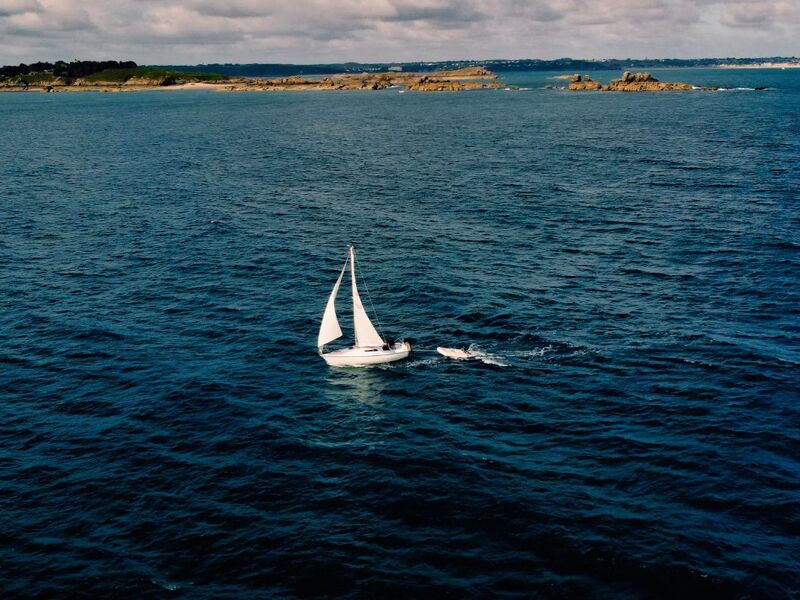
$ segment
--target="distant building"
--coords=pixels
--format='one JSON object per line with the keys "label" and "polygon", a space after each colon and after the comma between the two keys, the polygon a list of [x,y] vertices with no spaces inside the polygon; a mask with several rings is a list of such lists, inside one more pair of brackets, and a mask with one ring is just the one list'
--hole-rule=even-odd
{"label": "distant building", "polygon": [[403,70],[402,66],[390,66],[388,69],[388,71],[400,72]]}

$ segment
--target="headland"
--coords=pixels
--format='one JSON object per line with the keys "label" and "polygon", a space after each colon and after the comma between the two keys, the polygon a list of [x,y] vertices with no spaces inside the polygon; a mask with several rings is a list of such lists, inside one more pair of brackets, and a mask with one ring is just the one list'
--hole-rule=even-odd
{"label": "headland", "polygon": [[398,71],[343,73],[315,77],[298,75],[274,78],[218,75],[213,73],[177,71],[153,67],[139,67],[132,63],[118,63],[114,61],[99,63],[40,63],[15,67],[3,67],[0,71],[0,91],[13,92],[73,92],[77,91],[120,92],[161,90],[207,89],[227,92],[298,91],[382,90],[395,87],[414,92],[435,92],[458,91],[504,87],[495,74],[481,66],[475,66],[423,73]]}

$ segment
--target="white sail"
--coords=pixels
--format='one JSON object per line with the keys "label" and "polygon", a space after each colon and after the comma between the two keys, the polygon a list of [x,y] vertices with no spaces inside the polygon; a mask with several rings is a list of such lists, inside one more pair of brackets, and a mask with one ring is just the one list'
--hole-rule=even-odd
{"label": "white sail", "polygon": [[318,349],[326,344],[341,337],[343,334],[338,321],[335,309],[335,300],[347,266],[347,259],[335,284],[328,300],[321,324],[318,337]]}
{"label": "white sail", "polygon": [[363,306],[358,292],[356,283],[354,250],[351,245],[350,252],[350,263],[352,282],[353,316],[356,342],[356,347],[379,347],[385,343],[372,324]]}

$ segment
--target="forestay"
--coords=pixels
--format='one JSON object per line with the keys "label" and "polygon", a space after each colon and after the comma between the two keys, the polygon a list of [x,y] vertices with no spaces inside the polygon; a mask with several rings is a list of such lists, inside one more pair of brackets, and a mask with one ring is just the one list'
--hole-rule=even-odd
{"label": "forestay", "polygon": [[[353,315],[356,343],[356,347],[379,347],[384,345],[384,341],[378,333],[369,318],[364,308],[359,295],[356,282],[355,267],[355,258],[353,246],[350,247],[350,265],[352,282]],[[338,283],[334,290],[338,290]]]}

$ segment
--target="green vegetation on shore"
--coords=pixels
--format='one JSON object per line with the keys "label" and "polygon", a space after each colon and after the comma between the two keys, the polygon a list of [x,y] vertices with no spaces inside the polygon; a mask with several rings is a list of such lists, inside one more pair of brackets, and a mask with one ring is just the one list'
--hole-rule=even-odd
{"label": "green vegetation on shore", "polygon": [[137,68],[117,69],[107,69],[83,78],[84,80],[92,82],[102,82],[123,83],[133,78],[141,79],[164,80],[170,78],[175,80],[194,81],[217,81],[227,79],[224,76],[213,73],[202,73],[182,72],[154,67],[135,67]]}
{"label": "green vegetation on shore", "polygon": [[64,61],[48,62],[38,62],[29,64],[9,65],[0,67],[0,79],[30,78],[51,76],[53,78],[74,79],[88,76],[107,69],[119,69],[136,68],[137,64],[132,61],[84,61],[74,60],[68,63]]}
{"label": "green vegetation on shore", "polygon": [[17,83],[28,86],[48,85],[59,79],[64,83],[68,84],[78,79],[94,83],[114,83],[121,84],[131,79],[140,79],[166,81],[217,81],[226,79],[226,77],[215,73],[178,71],[157,67],[139,66],[133,61],[75,61],[68,63],[59,60],[54,63],[41,62],[0,67],[0,82]]}

